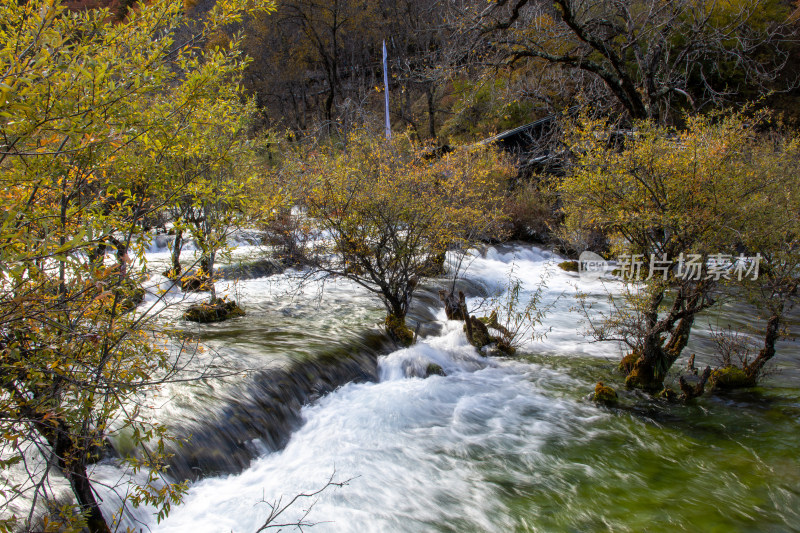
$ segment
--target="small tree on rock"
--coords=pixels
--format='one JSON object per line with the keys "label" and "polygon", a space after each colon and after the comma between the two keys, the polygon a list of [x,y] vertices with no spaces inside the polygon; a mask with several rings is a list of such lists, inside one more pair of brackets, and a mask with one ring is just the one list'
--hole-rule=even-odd
{"label": "small tree on rock", "polygon": [[304,186],[303,200],[309,215],[330,238],[334,255],[320,255],[316,265],[322,270],[351,280],[379,296],[385,307],[387,331],[394,340],[407,345],[413,341],[413,335],[404,321],[420,278],[436,274],[448,249],[454,246],[465,246],[479,238],[498,230],[502,214],[500,207],[506,179],[512,175],[512,169],[504,157],[492,147],[482,146],[460,149],[434,160],[426,157],[422,147],[401,136],[390,142],[361,131],[349,136],[345,147],[309,156],[302,179]]}

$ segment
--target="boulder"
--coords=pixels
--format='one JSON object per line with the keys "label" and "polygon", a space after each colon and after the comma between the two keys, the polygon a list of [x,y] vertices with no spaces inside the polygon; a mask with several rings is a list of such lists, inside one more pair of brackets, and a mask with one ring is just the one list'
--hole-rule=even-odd
{"label": "boulder", "polygon": [[591,399],[596,403],[607,405],[612,405],[617,403],[618,399],[617,395],[614,389],[603,384],[603,382],[598,382]]}
{"label": "boulder", "polygon": [[219,298],[212,302],[191,305],[183,315],[185,320],[200,323],[208,323],[219,322],[233,318],[244,316],[245,312],[237,305],[235,301]]}

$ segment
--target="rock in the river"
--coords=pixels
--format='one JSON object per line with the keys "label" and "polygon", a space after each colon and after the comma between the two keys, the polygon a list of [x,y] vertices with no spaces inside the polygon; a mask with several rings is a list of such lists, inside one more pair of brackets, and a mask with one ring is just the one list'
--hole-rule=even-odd
{"label": "rock in the river", "polygon": [[595,390],[592,396],[592,401],[606,405],[614,405],[618,400],[617,394],[613,388],[604,385],[603,382],[598,382],[595,388]]}
{"label": "rock in the river", "polygon": [[709,381],[711,385],[712,389],[730,389],[751,387],[755,385],[755,379],[747,375],[743,369],[732,365],[714,370],[711,374]]}
{"label": "rock in the river", "polygon": [[435,363],[429,363],[425,370],[425,377],[429,377],[435,375],[446,376],[445,372],[441,366]]}
{"label": "rock in the river", "polygon": [[209,323],[218,322],[237,317],[244,316],[245,312],[237,305],[235,301],[219,298],[210,303],[201,303],[190,306],[184,314],[184,319],[195,322],[204,323]]}

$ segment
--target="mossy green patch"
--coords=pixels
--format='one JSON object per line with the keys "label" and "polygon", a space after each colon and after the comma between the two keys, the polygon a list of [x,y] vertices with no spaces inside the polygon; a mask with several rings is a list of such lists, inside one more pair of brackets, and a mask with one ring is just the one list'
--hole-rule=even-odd
{"label": "mossy green patch", "polygon": [[393,314],[388,314],[385,319],[385,325],[387,333],[394,341],[403,346],[410,346],[414,340],[414,334],[412,330],[408,328],[405,322],[405,317],[399,317]]}
{"label": "mossy green patch", "polygon": [[203,323],[208,323],[219,322],[233,318],[244,316],[245,312],[233,301],[222,299],[218,299],[210,303],[203,303],[190,306],[184,314],[184,319],[194,322]]}
{"label": "mossy green patch", "polygon": [[576,261],[565,261],[558,264],[559,268],[565,271],[570,272],[579,272],[579,263]]}
{"label": "mossy green patch", "polygon": [[713,389],[731,389],[751,387],[755,385],[755,379],[747,375],[743,369],[730,365],[713,371],[709,380]]}
{"label": "mossy green patch", "polygon": [[595,402],[606,405],[610,405],[614,404],[619,400],[615,390],[611,387],[605,386],[603,382],[598,382],[591,400]]}

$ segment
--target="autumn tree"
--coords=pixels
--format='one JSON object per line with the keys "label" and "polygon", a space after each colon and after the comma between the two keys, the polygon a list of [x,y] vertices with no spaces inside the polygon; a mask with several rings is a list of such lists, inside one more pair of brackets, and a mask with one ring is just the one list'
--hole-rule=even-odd
{"label": "autumn tree", "polygon": [[711,105],[754,97],[769,90],[786,90],[796,87],[796,80],[782,74],[796,52],[798,26],[791,16],[792,6],[778,0],[718,2],[714,0],[684,0],[669,2],[646,0],[609,1],[605,0],[500,0],[475,7],[476,31],[488,37],[508,64],[526,60],[539,61],[552,68],[565,69],[576,79],[583,74],[601,82],[619,107],[635,119],[670,120],[675,109],[705,110]]}
{"label": "autumn tree", "polygon": [[728,386],[752,386],[763,373],[765,366],[777,353],[777,341],[787,336],[787,319],[796,302],[800,283],[800,201],[797,184],[800,159],[800,137],[797,132],[777,130],[758,139],[758,144],[742,146],[758,163],[746,177],[747,201],[738,202],[737,217],[729,222],[729,237],[739,249],[747,250],[750,255],[758,254],[761,259],[758,277],[748,279],[742,292],[759,312],[765,324],[762,334],[763,340],[760,350],[751,360],[743,360],[740,367],[721,369],[717,376]]}
{"label": "autumn tree", "polygon": [[308,216],[332,239],[334,255],[321,256],[317,266],[323,271],[350,279],[378,296],[385,306],[387,332],[398,342],[409,344],[414,338],[404,322],[415,290],[422,278],[436,274],[441,268],[443,256],[453,246],[467,246],[483,235],[490,235],[502,217],[500,205],[506,179],[512,174],[509,165],[494,148],[481,146],[461,148],[438,159],[425,158],[425,151],[405,136],[389,141],[359,130],[348,137],[346,146],[331,151],[312,154],[307,161],[302,179],[305,189],[302,200]]}
{"label": "autumn tree", "polygon": [[613,131],[604,121],[584,121],[571,132],[570,142],[575,164],[558,186],[565,216],[564,234],[574,242],[580,233],[592,229],[604,232],[613,244],[611,253],[621,260],[620,271],[629,287],[620,298],[625,301],[599,320],[591,319],[589,332],[598,340],[622,342],[629,350],[622,364],[628,385],[658,391],[666,375],[687,344],[697,313],[712,306],[718,297],[720,282],[730,277],[730,269],[738,269],[737,281],[752,278],[753,262],[739,261],[733,253],[741,242],[737,235],[753,220],[743,216],[744,210],[761,204],[752,177],[764,174],[764,146],[757,143],[756,118],[733,117],[689,118],[686,131],[676,132],[641,121],[632,132]]}
{"label": "autumn tree", "polygon": [[[151,314],[132,311],[142,294],[142,260],[149,222],[166,199],[176,194],[177,186],[166,178],[166,161],[181,149],[182,132],[206,103],[200,95],[222,81],[235,82],[244,66],[235,46],[207,55],[193,42],[175,42],[173,30],[185,24],[182,2],[166,0],[141,5],[118,24],[105,10],[70,13],[59,3],[2,1],[0,5],[0,54],[4,68],[0,76],[0,175],[3,181],[0,232],[0,427],[5,485],[4,525],[22,530],[87,529],[108,532],[113,517],[103,516],[88,473],[89,465],[101,457],[110,432],[125,428],[139,445],[149,441],[150,453],[126,459],[130,467],[145,474],[146,483],[132,486],[125,502],[154,504],[162,517],[185,490],[181,483],[158,484],[165,466],[164,428],[148,419],[136,405],[138,395],[170,378],[180,367],[178,354],[170,353],[150,330]],[[202,22],[201,37],[239,20],[245,7],[238,2],[218,2]],[[56,509],[50,482],[58,476],[67,481],[76,500]],[[9,500],[27,504],[27,512],[13,515]],[[225,93],[221,98],[238,101],[237,94]],[[182,125],[172,121],[178,115],[187,118]],[[109,262],[106,251],[116,252]]]}

